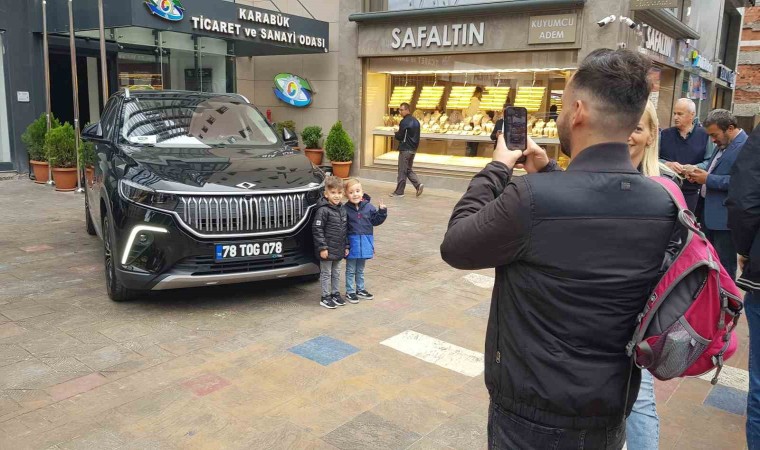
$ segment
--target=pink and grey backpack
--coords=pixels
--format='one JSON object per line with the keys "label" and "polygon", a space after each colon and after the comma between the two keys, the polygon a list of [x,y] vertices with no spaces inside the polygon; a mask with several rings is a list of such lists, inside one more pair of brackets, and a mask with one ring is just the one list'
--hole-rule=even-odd
{"label": "pink and grey backpack", "polygon": [[661,271],[662,275],[638,318],[638,322],[632,339],[626,347],[627,353],[639,368],[648,369],[657,379],[666,380],[677,377],[698,376],[717,368],[711,384],[715,384],[724,362],[736,352],[738,342],[734,331],[743,307],[740,290],[720,263],[717,253],[699,228],[695,216],[687,207],[682,193],[676,184],[662,177],[650,177],[667,190],[679,209],[678,218]]}

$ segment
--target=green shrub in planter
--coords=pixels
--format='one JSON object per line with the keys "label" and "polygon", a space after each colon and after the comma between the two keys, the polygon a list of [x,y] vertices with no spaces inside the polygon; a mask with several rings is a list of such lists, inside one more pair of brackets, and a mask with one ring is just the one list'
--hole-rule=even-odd
{"label": "green shrub in planter", "polygon": [[349,162],[353,160],[354,154],[354,146],[353,142],[345,130],[343,129],[341,121],[337,121],[330,131],[325,142],[325,151],[330,161],[341,162]]}
{"label": "green shrub in planter", "polygon": [[95,148],[94,144],[90,142],[80,141],[80,146],[79,150],[80,156],[80,168],[82,168],[95,165],[96,156],[95,153]]}
{"label": "green shrub in planter", "polygon": [[[40,161],[47,161],[47,155],[45,149],[45,139],[47,131],[47,122],[46,115],[44,112],[39,118],[32,122],[21,136],[22,142],[26,145],[29,156],[31,160]],[[57,128],[61,126],[60,121],[51,115],[51,129]]]}
{"label": "green shrub in planter", "polygon": [[294,121],[290,120],[284,120],[286,121],[277,122],[276,125],[276,129],[279,136],[282,136],[282,132],[284,128],[288,128],[290,130],[295,133],[296,125]]}
{"label": "green shrub in planter", "polygon": [[47,153],[48,160],[53,167],[60,168],[76,168],[75,132],[73,127],[66,122],[63,126],[52,129],[48,132],[45,141],[45,150]]}
{"label": "green shrub in planter", "polygon": [[322,132],[322,128],[318,126],[308,126],[303,129],[301,136],[306,149],[317,149],[321,148],[319,142],[323,136]]}
{"label": "green shrub in planter", "polygon": [[[79,158],[80,168],[82,168],[95,165],[95,161],[96,157],[94,143],[80,140],[79,154]],[[91,124],[89,123],[85,124],[85,128]]]}

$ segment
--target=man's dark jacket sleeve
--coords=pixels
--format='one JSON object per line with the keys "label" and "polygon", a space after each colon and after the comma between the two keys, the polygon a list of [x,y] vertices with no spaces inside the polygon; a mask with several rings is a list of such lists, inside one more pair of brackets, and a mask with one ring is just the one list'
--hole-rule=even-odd
{"label": "man's dark jacket sleeve", "polygon": [[508,264],[518,259],[526,250],[528,245],[531,225],[531,206],[529,187],[524,177],[517,177],[511,182],[511,170],[505,165],[499,162],[492,162],[473,178],[465,194],[455,207],[450,220],[447,233],[441,246],[442,259],[455,268],[468,270],[495,267]]}
{"label": "man's dark jacket sleeve", "polygon": [[400,121],[399,125],[399,129],[395,134],[395,139],[399,141],[400,142],[404,142],[409,124],[409,122],[405,117]]}
{"label": "man's dark jacket sleeve", "polygon": [[737,158],[731,172],[728,196],[726,203],[728,212],[728,223],[737,251],[740,255],[749,256],[751,248],[760,230],[760,125],[754,129]]}

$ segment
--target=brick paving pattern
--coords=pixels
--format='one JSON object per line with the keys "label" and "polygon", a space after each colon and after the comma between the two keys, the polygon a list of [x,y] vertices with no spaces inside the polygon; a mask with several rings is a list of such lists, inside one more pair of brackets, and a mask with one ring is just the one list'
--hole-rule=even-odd
{"label": "brick paving pattern", "polygon": [[[460,358],[470,361],[482,354],[493,272],[466,273],[453,270],[440,260],[438,248],[458,193],[428,189],[422,198],[388,199],[389,220],[377,230],[377,257],[367,265],[367,286],[377,299],[330,310],[319,307],[318,283],[284,281],[150,293],[132,302],[119,304],[109,301],[104,290],[101,241],[84,233],[83,196],[73,193],[59,193],[26,180],[0,181],[0,449],[183,449],[187,448],[440,449],[485,449],[488,396],[480,373],[473,377],[445,367]],[[715,387],[701,378],[656,383],[662,449],[744,449],[744,377],[747,366],[747,335],[744,321],[740,327],[741,349],[731,361],[737,379]],[[381,343],[401,334],[404,347],[412,336],[427,347],[401,351]],[[390,191],[392,185],[366,182],[364,190],[378,198]]]}

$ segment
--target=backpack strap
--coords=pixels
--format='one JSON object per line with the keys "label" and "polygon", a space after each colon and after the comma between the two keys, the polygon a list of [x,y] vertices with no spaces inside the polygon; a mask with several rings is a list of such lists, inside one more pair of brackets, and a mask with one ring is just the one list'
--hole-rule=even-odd
{"label": "backpack strap", "polygon": [[678,219],[681,224],[701,236],[699,237],[705,238],[704,234],[699,227],[698,221],[695,215],[688,207],[680,187],[674,182],[666,177],[658,176],[651,176],[649,179],[659,184],[669,195],[671,199],[675,204],[678,210]]}

